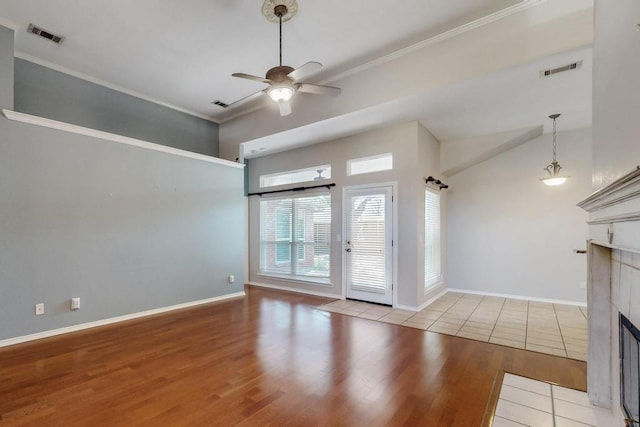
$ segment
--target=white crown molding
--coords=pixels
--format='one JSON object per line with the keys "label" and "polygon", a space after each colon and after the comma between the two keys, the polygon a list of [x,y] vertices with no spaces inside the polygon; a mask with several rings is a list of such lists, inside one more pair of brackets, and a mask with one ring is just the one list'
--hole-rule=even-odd
{"label": "white crown molding", "polygon": [[322,80],[318,84],[325,84],[334,82],[364,71],[368,69],[397,59],[422,49],[428,46],[433,45],[497,21],[514,14],[541,4],[548,0],[522,0],[521,2],[457,27],[388,54],[345,71]]}
{"label": "white crown molding", "polygon": [[210,156],[179,149],[159,144],[102,131],[36,116],[5,109],[1,111],[7,119],[15,121],[44,127],[87,136],[138,147],[184,157],[241,169],[244,168],[244,164],[234,162]]}
{"label": "white crown molding", "polygon": [[123,93],[152,103],[171,109],[218,124],[219,122],[208,116],[176,106],[166,102],[157,99],[109,82],[103,80],[75,70],[71,69],[23,52],[17,51],[13,54],[17,58],[40,65],[47,68],[84,80],[97,85]]}
{"label": "white crown molding", "polygon": [[21,343],[73,332],[97,327],[139,318],[172,311],[220,301],[242,297],[246,295],[244,291],[229,294],[216,297],[179,304],[125,315],[71,326],[8,339],[0,340],[0,348]]}
{"label": "white crown molding", "polygon": [[250,103],[246,104],[251,107],[244,109],[239,105],[238,107],[238,111],[228,116],[225,116],[219,120],[219,124],[223,124],[237,118],[265,108],[265,104],[260,104],[258,100],[255,100]]}
{"label": "white crown molding", "polygon": [[449,288],[448,287],[448,291],[456,293],[463,293],[477,295],[498,297],[539,302],[557,304],[571,305],[575,306],[586,307],[587,303],[577,301],[573,301],[554,299],[542,298],[526,296],[507,294],[486,292],[463,289]]}
{"label": "white crown molding", "polygon": [[5,18],[0,17],[0,26],[3,26],[12,30],[15,32],[16,31],[19,29],[19,25],[16,23]]}

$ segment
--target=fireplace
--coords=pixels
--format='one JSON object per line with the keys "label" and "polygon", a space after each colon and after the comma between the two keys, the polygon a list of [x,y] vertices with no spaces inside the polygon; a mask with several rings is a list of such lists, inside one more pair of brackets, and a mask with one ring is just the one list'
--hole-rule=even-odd
{"label": "fireplace", "polygon": [[619,314],[620,344],[620,384],[621,402],[622,408],[628,424],[633,427],[640,427],[640,360],[639,355],[640,331],[623,314]]}
{"label": "fireplace", "polygon": [[639,399],[640,394],[638,348],[640,320],[640,167],[591,195],[577,205],[589,212],[588,282],[589,343],[587,368],[588,394],[592,404],[610,409],[612,419],[603,425],[620,426],[628,425],[640,427],[638,419]]}

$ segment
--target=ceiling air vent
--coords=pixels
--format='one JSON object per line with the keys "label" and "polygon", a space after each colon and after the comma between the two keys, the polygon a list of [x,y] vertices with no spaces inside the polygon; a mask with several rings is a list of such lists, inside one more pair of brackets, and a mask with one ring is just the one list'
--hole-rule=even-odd
{"label": "ceiling air vent", "polygon": [[212,102],[212,104],[217,105],[223,108],[226,108],[230,105],[218,100],[216,100]]}
{"label": "ceiling air vent", "polygon": [[61,44],[64,39],[63,36],[56,35],[48,31],[34,25],[30,23],[28,27],[27,32],[34,34],[49,40],[57,44]]}
{"label": "ceiling air vent", "polygon": [[583,60],[581,60],[566,65],[550,69],[540,71],[540,77],[548,77],[552,75],[567,71],[575,70],[581,68]]}

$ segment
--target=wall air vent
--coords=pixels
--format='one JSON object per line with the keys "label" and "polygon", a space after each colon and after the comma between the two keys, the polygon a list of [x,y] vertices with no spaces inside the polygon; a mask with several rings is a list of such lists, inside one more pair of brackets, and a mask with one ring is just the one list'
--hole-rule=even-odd
{"label": "wall air vent", "polygon": [[582,60],[581,60],[566,65],[550,69],[540,71],[540,77],[548,77],[552,75],[567,71],[575,70],[582,67]]}
{"label": "wall air vent", "polygon": [[226,108],[230,105],[218,100],[216,100],[212,102],[212,104],[217,105],[223,108]]}
{"label": "wall air vent", "polygon": [[28,27],[27,32],[34,34],[49,40],[57,44],[61,44],[65,38],[62,36],[56,35],[48,31],[34,25],[30,23]]}

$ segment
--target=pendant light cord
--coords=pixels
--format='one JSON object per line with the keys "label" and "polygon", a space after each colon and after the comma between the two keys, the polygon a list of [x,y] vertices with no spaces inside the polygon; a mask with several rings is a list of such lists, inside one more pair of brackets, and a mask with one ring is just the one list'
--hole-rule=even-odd
{"label": "pendant light cord", "polygon": [[278,15],[279,19],[279,58],[280,66],[282,66],[282,14],[280,14]]}
{"label": "pendant light cord", "polygon": [[554,118],[553,121],[553,161],[555,164],[556,160],[557,145],[556,140],[556,118]]}

